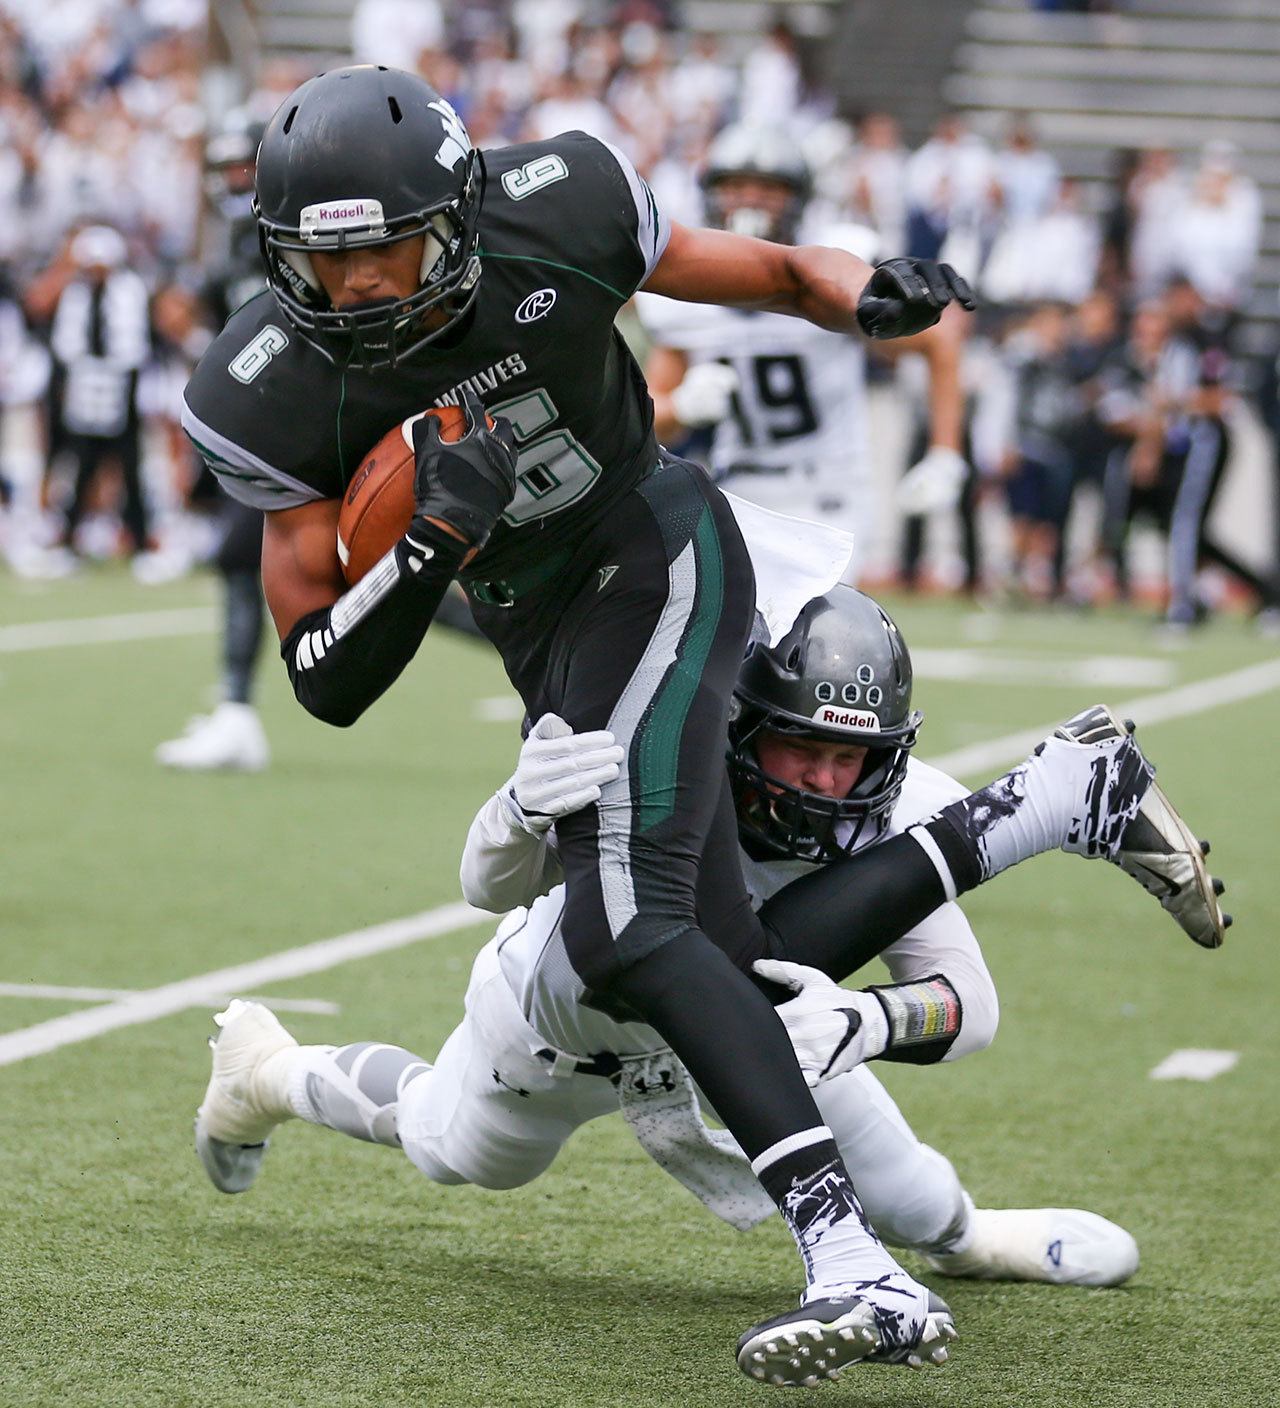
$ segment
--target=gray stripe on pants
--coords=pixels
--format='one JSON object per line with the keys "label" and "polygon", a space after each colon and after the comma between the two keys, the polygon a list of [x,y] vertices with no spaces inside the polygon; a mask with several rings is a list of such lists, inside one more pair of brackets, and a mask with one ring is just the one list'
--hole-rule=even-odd
{"label": "gray stripe on pants", "polygon": [[604,907],[612,938],[616,942],[637,911],[630,861],[633,814],[629,750],[645,712],[675,662],[697,599],[697,570],[695,549],[692,539],[669,566],[669,596],[643,655],[616,704],[607,725],[625,751],[618,778],[603,787],[597,808],[599,871]]}

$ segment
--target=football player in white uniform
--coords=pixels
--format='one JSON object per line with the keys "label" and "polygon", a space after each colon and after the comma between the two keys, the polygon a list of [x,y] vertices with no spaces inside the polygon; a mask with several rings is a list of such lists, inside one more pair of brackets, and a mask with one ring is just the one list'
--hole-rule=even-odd
{"label": "football player in white uniform", "polygon": [[[873,505],[870,482],[865,350],[858,340],[782,314],[676,301],[641,291],[635,305],[653,346],[644,367],[655,407],[655,429],[662,443],[676,444],[693,430],[712,428],[709,468],[722,487],[771,509],[848,528],[864,543]],[[714,142],[702,178],[708,225],[785,244],[812,243],[845,249],[872,263],[879,253],[877,233],[862,226],[825,220],[810,207],[811,174],[794,140],[783,132],[738,126],[727,128]],[[886,355],[915,351],[925,359],[929,376],[930,449],[904,479],[899,492],[933,507],[940,491],[946,504],[958,493],[967,469],[961,454],[963,395],[960,384],[960,340],[954,320],[945,317],[933,329],[889,347]]]}
{"label": "football player in white uniform", "polygon": [[[775,1210],[728,1134],[705,1127],[688,1075],[651,1027],[596,1008],[564,954],[554,821],[586,804],[616,774],[619,753],[608,733],[575,735],[550,715],[530,731],[514,778],[487,803],[473,822],[462,866],[464,893],[494,911],[518,905],[475,960],[463,1018],[432,1065],[394,1044],[299,1047],[263,1005],[237,1002],[220,1016],[213,1075],[196,1122],[197,1147],[213,1183],[225,1192],[244,1191],[256,1177],[274,1124],[294,1116],[403,1151],[430,1180],[500,1189],[526,1184],[545,1170],[577,1126],[619,1108],[654,1159],[729,1223],[748,1228]],[[875,1229],[891,1244],[916,1248],[942,1274],[1113,1286],[1137,1268],[1137,1246],[1121,1227],[1083,1211],[975,1209],[947,1158],[918,1141],[887,1092],[861,1062],[872,1059],[926,1062],[956,1058],[989,1044],[998,1018],[994,989],[967,919],[950,901],[883,950],[892,982],[853,992],[798,964],[763,960],[759,975],[799,993],[778,1007]],[[910,659],[893,623],[868,597],[840,586],[807,606],[794,630],[775,647],[757,646],[743,666],[732,730],[731,772],[749,889],[763,908],[838,868],[843,857],[906,829],[966,794],[953,780],[908,756],[922,716],[912,711]],[[744,1337],[738,1360],[745,1372],[778,1383],[818,1382],[855,1358],[878,1357],[880,1320],[869,1338],[834,1364],[796,1355],[792,1345],[770,1351],[769,1329]],[[884,1292],[876,1314],[892,1319],[895,1297],[914,1284],[875,1243]],[[908,1362],[945,1359],[945,1322],[940,1320]],[[851,662],[854,677],[823,703]]]}

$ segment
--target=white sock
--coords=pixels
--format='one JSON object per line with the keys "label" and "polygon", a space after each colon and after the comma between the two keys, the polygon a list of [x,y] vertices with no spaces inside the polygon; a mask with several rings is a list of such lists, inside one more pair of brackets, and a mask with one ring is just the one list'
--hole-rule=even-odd
{"label": "white sock", "polygon": [[865,1281],[902,1271],[871,1229],[843,1166],[829,1128],[821,1126],[791,1136],[752,1159],[752,1168],[776,1203],[799,1248],[808,1282],[803,1299],[814,1300]]}
{"label": "white sock", "polygon": [[1153,773],[1128,735],[1086,744],[1054,736],[1045,740],[1027,760],[986,787],[945,808],[940,814],[976,846],[983,881],[1036,854],[1060,848],[1088,855],[1113,856]]}
{"label": "white sock", "polygon": [[430,1069],[429,1064],[399,1046],[362,1042],[341,1047],[301,1046],[281,1052],[268,1060],[279,1062],[271,1077],[290,1114],[361,1140],[396,1147],[400,1146],[396,1130],[396,1105],[405,1086],[414,1077]]}

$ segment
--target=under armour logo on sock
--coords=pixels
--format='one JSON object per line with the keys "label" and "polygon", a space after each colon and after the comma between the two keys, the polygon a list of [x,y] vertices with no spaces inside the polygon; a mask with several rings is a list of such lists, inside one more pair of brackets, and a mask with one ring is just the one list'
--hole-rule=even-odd
{"label": "under armour logo on sock", "polygon": [[597,590],[598,592],[602,591],[618,570],[618,565],[608,565],[599,569],[599,584]]}

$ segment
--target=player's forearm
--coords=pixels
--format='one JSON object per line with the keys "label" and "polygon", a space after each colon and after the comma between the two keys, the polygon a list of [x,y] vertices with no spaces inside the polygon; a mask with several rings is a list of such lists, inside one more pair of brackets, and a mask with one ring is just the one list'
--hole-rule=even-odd
{"label": "player's forearm", "polygon": [[872,276],[871,266],[848,252],[819,246],[787,247],[722,231],[690,229],[674,225],[667,250],[645,285],[647,291],[682,300],[801,316],[825,328],[845,332],[857,332],[857,299]]}
{"label": "player's forearm", "polygon": [[961,344],[956,321],[944,314],[938,325],[912,339],[925,358],[929,369],[929,392],[928,405],[930,444],[961,452],[963,443],[964,396],[961,379]]}
{"label": "player's forearm", "polygon": [[860,295],[873,273],[872,267],[858,257],[844,251],[820,246],[797,246],[786,251],[786,283],[765,306],[771,311],[793,314],[831,331],[858,333],[857,306]]}
{"label": "player's forearm", "polygon": [[460,881],[464,897],[470,904],[495,914],[530,904],[564,878],[558,854],[547,833],[534,835],[515,821],[504,799],[505,787],[482,807],[471,824],[460,866]]}
{"label": "player's forearm", "polygon": [[360,582],[331,606],[310,612],[295,623],[282,642],[281,650],[297,699],[314,716],[337,727],[349,727],[396,680],[419,647],[434,614],[468,547],[450,533],[436,532],[425,543],[402,539]]}

